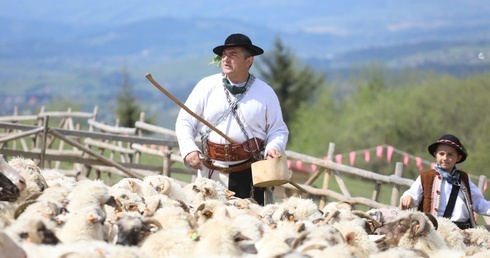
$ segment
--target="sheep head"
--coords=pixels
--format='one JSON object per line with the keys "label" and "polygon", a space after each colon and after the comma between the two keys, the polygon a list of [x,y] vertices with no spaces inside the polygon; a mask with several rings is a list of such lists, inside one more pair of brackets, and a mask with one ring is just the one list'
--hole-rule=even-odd
{"label": "sheep head", "polygon": [[379,248],[394,246],[398,246],[400,240],[403,236],[407,236],[411,239],[415,239],[428,233],[430,229],[430,223],[427,223],[427,218],[423,214],[419,213],[414,213],[407,216],[391,221],[376,229],[374,233],[380,235],[384,235],[385,237],[380,239],[376,242]]}

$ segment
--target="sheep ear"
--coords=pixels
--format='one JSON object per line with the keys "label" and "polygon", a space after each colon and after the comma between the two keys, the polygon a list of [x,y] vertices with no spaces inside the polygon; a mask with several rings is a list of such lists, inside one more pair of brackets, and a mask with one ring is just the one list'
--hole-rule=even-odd
{"label": "sheep ear", "polygon": [[345,235],[345,240],[348,245],[351,246],[355,245],[355,232],[350,232]]}
{"label": "sheep ear", "polygon": [[106,202],[105,204],[115,208],[118,206],[114,197],[115,196],[110,196],[110,197]]}
{"label": "sheep ear", "polygon": [[235,242],[238,242],[246,240],[250,240],[250,238],[249,238],[241,233],[242,232],[237,232],[239,233],[235,234],[234,239]]}
{"label": "sheep ear", "polygon": [[128,183],[130,187],[132,192],[135,192],[136,184],[134,181],[130,180],[128,180]]}
{"label": "sheep ear", "polygon": [[298,223],[296,226],[295,230],[299,233],[304,231],[306,228],[305,224],[303,223]]}
{"label": "sheep ear", "polygon": [[251,254],[258,254],[258,250],[256,248],[254,244],[248,244],[246,245],[241,245],[240,248],[244,253]]}
{"label": "sheep ear", "polygon": [[420,225],[418,224],[414,224],[413,226],[412,224],[411,231],[411,235],[412,237],[416,235],[418,232],[420,228]]}

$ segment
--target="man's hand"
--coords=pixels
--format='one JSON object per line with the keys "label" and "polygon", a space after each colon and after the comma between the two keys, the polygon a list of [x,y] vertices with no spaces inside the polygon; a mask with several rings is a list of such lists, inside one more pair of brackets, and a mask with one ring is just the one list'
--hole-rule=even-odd
{"label": "man's hand", "polygon": [[280,151],[274,148],[272,148],[268,150],[266,155],[266,159],[271,159],[279,157],[282,155]]}
{"label": "man's hand", "polygon": [[414,199],[410,195],[406,195],[401,198],[401,209],[404,210],[408,209],[412,207],[414,203]]}
{"label": "man's hand", "polygon": [[199,151],[194,151],[190,153],[185,157],[185,161],[187,165],[197,170],[202,169],[202,167],[203,165],[201,160],[205,159]]}

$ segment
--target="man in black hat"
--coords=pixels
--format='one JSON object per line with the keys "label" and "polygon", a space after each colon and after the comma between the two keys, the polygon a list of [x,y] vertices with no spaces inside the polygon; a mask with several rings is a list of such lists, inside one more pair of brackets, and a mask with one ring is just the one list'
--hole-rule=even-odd
{"label": "man in black hat", "polygon": [[[254,61],[254,57],[264,52],[261,48],[253,44],[248,36],[237,33],[227,37],[223,45],[216,46],[213,51],[221,60],[222,72],[201,79],[186,100],[185,105],[228,137],[224,137],[196,119],[181,108],[176,123],[176,130],[180,151],[186,166],[198,170],[197,176],[210,178],[220,182],[233,192],[236,197],[245,198],[253,197],[259,204],[264,204],[264,188],[253,187],[251,168],[252,163],[261,159],[278,157],[285,152],[289,131],[283,120],[280,104],[274,90],[267,84],[253,75],[249,71]],[[199,132],[203,146],[199,147],[195,142],[195,138]]]}
{"label": "man in black hat", "polygon": [[417,205],[419,211],[429,213],[435,216],[446,217],[453,221],[459,228],[464,229],[475,227],[476,223],[472,212],[484,215],[490,215],[490,202],[486,200],[478,188],[471,180],[467,173],[456,168],[456,164],[465,161],[468,155],[466,149],[456,136],[449,134],[445,134],[435,142],[428,146],[428,152],[436,158],[436,164],[434,168],[421,173],[411,187],[401,196],[401,209],[407,209]]}

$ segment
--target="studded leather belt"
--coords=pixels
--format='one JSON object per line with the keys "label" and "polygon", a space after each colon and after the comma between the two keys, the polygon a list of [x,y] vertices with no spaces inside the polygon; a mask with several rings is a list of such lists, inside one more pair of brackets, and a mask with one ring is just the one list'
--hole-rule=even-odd
{"label": "studded leather belt", "polygon": [[215,160],[224,161],[235,161],[246,160],[254,157],[254,152],[257,157],[262,148],[263,140],[257,138],[253,138],[242,143],[232,144],[220,144],[214,143],[210,141],[207,142],[208,149],[207,153],[210,158]]}

